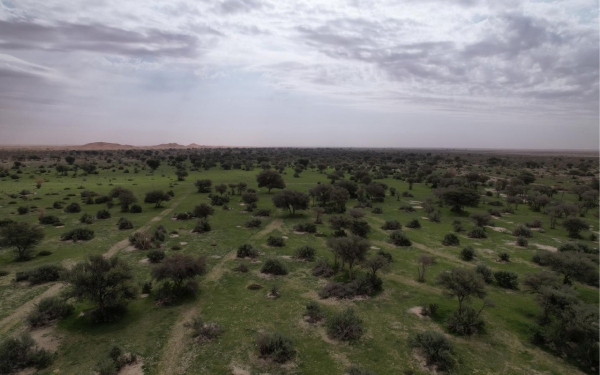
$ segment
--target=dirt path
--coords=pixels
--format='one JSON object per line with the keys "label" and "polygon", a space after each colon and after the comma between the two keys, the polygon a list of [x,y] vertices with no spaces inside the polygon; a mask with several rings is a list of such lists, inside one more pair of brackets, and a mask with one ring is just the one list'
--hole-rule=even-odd
{"label": "dirt path", "polygon": [[53,285],[44,292],[36,297],[28,301],[14,310],[12,314],[6,317],[0,321],[0,334],[3,334],[7,332],[16,325],[20,324],[25,317],[37,303],[39,303],[42,299],[56,295],[60,292],[64,285],[63,283],[58,283]]}
{"label": "dirt path", "polygon": [[278,230],[282,232],[286,232],[283,228],[283,220],[281,219],[275,219],[269,223],[265,228],[256,234],[256,237],[260,237],[266,235],[275,230]]}
{"label": "dirt path", "polygon": [[184,374],[194,358],[194,354],[185,349],[190,346],[185,338],[187,330],[185,323],[191,320],[194,316],[197,310],[196,307],[188,307],[182,314],[179,320],[175,325],[171,332],[171,334],[163,350],[162,360],[158,361],[158,369],[157,373],[162,374]]}
{"label": "dirt path", "polygon": [[[153,218],[147,223],[141,227],[136,231],[144,231],[149,229],[154,223],[159,221],[163,219],[167,215],[175,209],[189,194],[189,191],[172,203],[170,207],[164,210],[158,215]],[[129,239],[127,238],[112,246],[103,256],[107,258],[111,257],[116,254],[121,250],[125,248],[129,245]]]}

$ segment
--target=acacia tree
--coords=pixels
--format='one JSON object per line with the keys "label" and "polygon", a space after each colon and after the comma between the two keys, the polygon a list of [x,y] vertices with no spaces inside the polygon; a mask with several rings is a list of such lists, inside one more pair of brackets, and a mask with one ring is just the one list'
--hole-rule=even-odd
{"label": "acacia tree", "polygon": [[210,215],[214,215],[214,208],[211,206],[205,203],[201,203],[201,204],[195,206],[193,210],[193,215],[198,218],[206,218]]}
{"label": "acacia tree", "polygon": [[280,208],[287,208],[292,216],[294,215],[296,210],[304,210],[308,209],[309,203],[309,197],[305,194],[301,192],[292,190],[284,190],[274,195],[272,199],[275,207]]}
{"label": "acacia tree", "polygon": [[153,172],[160,166],[160,160],[156,159],[148,159],[147,161],[146,159],[146,164],[150,167]]}
{"label": "acacia tree", "polygon": [[227,193],[227,185],[223,184],[216,184],[214,188],[216,192],[217,192],[222,196],[226,191]]}
{"label": "acacia tree", "polygon": [[24,261],[30,259],[33,253],[33,248],[41,242],[45,236],[42,228],[38,226],[33,226],[25,222],[13,222],[0,228],[0,247],[13,247],[17,256],[17,261]]}
{"label": "acacia tree", "polygon": [[157,208],[161,207],[161,203],[165,201],[169,201],[171,197],[170,195],[161,190],[155,190],[147,193],[144,200],[145,203],[154,203],[156,208]]}
{"label": "acacia tree", "polygon": [[444,288],[444,294],[451,298],[457,297],[459,304],[458,314],[461,314],[463,310],[463,302],[468,300],[473,296],[481,299],[486,296],[485,283],[482,277],[472,269],[462,268],[456,268],[440,273],[437,278],[437,282]]}
{"label": "acacia tree", "polygon": [[[342,268],[347,262],[349,269],[349,277],[351,281],[353,278],[353,267],[358,263],[364,261],[367,252],[370,246],[369,242],[365,239],[357,236],[352,236],[348,237],[332,237],[327,240],[327,245],[334,254],[334,256],[338,257],[343,261]],[[337,265],[337,259],[336,260]]]}
{"label": "acacia tree", "polygon": [[86,261],[76,264],[73,269],[67,272],[65,279],[72,287],[69,292],[69,296],[84,300],[89,300],[95,305],[96,309],[94,313],[95,320],[106,322],[113,321],[125,313],[128,301],[135,299],[137,291],[133,284],[133,273],[128,264],[116,257],[107,259],[100,255],[93,255]]}
{"label": "acacia tree", "polygon": [[192,258],[194,257],[187,255],[176,254],[166,258],[158,265],[153,268],[152,273],[153,278],[159,281],[168,280],[173,283],[172,290],[176,295],[182,291],[184,282],[204,273],[206,269],[205,257]]}
{"label": "acacia tree", "polygon": [[256,178],[259,188],[263,187],[267,187],[269,194],[273,188],[284,189],[286,185],[281,175],[275,170],[267,169],[259,173]]}
{"label": "acacia tree", "polygon": [[193,184],[196,186],[198,194],[199,193],[210,193],[212,185],[212,181],[209,179],[206,179],[202,180],[198,180]]}
{"label": "acacia tree", "polygon": [[427,268],[432,265],[435,264],[435,258],[432,256],[425,254],[421,254],[418,259],[418,281],[421,282],[425,282],[425,276]]}
{"label": "acacia tree", "polygon": [[581,219],[572,217],[574,218],[568,218],[563,221],[562,225],[568,232],[569,237],[576,238],[580,238],[580,231],[589,229],[589,224],[585,221]]}
{"label": "acacia tree", "polygon": [[452,187],[453,188],[439,189],[434,192],[440,199],[444,204],[451,206],[451,211],[458,213],[462,212],[464,207],[475,207],[479,204],[480,198],[480,194],[475,190],[459,187],[460,188]]}

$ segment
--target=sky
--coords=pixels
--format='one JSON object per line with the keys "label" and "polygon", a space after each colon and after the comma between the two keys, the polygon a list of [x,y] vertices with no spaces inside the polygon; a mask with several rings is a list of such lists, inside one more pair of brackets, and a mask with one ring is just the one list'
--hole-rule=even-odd
{"label": "sky", "polygon": [[527,0],[322,0],[318,1],[244,0],[124,0],[0,0],[0,144],[73,145],[99,141],[138,145],[169,143],[233,146],[573,149],[597,150],[599,143],[599,55],[598,0],[531,1]]}

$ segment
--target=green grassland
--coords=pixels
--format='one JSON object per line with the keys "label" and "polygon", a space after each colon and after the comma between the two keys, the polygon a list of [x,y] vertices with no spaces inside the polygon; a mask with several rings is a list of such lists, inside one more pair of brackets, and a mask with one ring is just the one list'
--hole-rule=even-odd
{"label": "green grassland", "polygon": [[[366,217],[372,228],[368,238],[372,246],[391,252],[394,259],[388,272],[382,274],[384,290],[373,297],[350,300],[319,299],[317,293],[325,281],[310,274],[313,264],[291,258],[295,249],[306,244],[316,248],[318,257],[333,259],[325,244],[326,237],[294,233],[293,225],[315,220],[311,210],[301,211],[294,216],[275,208],[266,189],[259,189],[258,208],[271,208],[272,216],[262,219],[261,228],[247,229],[243,225],[253,215],[245,212],[238,195],[233,195],[227,211],[217,207],[210,221],[213,230],[204,234],[190,233],[196,220],[178,221],[170,219],[174,213],[192,210],[195,205],[209,201],[206,194],[197,193],[193,183],[196,179],[211,179],[213,184],[246,182],[250,188],[256,188],[257,169],[253,171],[212,169],[189,174],[185,181],[176,181],[173,167],[161,166],[151,175],[148,170],[127,174],[120,170],[101,170],[99,174],[82,177],[59,176],[53,171],[39,190],[31,179],[35,167],[26,166],[19,180],[2,179],[0,191],[7,194],[27,189],[33,193],[26,199],[12,199],[4,194],[0,199],[0,217],[37,224],[40,211],[58,216],[65,225],[61,228],[45,226],[45,239],[36,250],[49,250],[53,254],[18,263],[8,249],[0,249],[0,270],[10,271],[8,275],[0,277],[0,334],[5,337],[25,329],[23,319],[13,319],[16,314],[28,307],[27,302],[47,291],[53,284],[34,286],[13,282],[15,273],[47,263],[60,263],[67,268],[93,254],[103,254],[143,225],[153,228],[161,224],[179,235],[169,237],[163,246],[168,256],[177,253],[206,256],[208,273],[198,278],[201,289],[197,297],[183,301],[174,306],[159,306],[151,296],[133,301],[125,318],[114,324],[93,324],[81,314],[91,307],[79,302],[73,315],[57,323],[54,334],[61,338],[55,361],[40,374],[91,374],[99,360],[104,358],[115,344],[143,357],[144,374],[230,374],[234,373],[307,374],[342,374],[348,366],[356,364],[380,374],[400,374],[409,369],[416,375],[429,373],[414,356],[406,338],[413,333],[425,330],[445,331],[444,321],[457,307],[457,302],[443,297],[434,276],[446,269],[484,263],[494,270],[509,270],[522,275],[542,270],[530,260],[540,245],[556,247],[569,239],[561,225],[551,231],[548,218],[522,205],[513,213],[494,220],[494,227],[506,228],[506,233],[487,228],[488,239],[472,239],[460,233],[460,247],[441,246],[443,235],[452,232],[452,220],[461,219],[467,229],[471,227],[468,216],[454,214],[446,207],[440,208],[442,219],[438,224],[422,218],[427,216],[419,207],[412,214],[397,210],[402,202],[416,206],[432,193],[430,187],[417,182],[411,190],[412,198],[386,197],[385,202],[372,205],[383,209],[383,214],[368,213]],[[575,374],[584,372],[568,359],[557,357],[530,342],[539,309],[532,295],[522,290],[502,290],[495,283],[487,286],[488,296],[496,302],[496,307],[484,310],[485,332],[473,337],[448,336],[455,346],[458,364],[453,372],[459,374]],[[141,202],[144,194],[152,189],[173,190],[174,198],[159,208],[142,203],[143,213],[120,213],[118,206],[111,209],[112,217],[86,226],[95,231],[95,238],[86,242],[69,243],[60,241],[60,234],[79,225],[80,214],[70,214],[51,208],[54,201],[79,202],[84,212],[94,215],[105,205],[85,205],[79,195],[83,188],[105,195],[116,186],[131,189]],[[366,334],[355,344],[338,343],[327,338],[323,325],[309,325],[302,319],[305,303],[316,299],[329,313],[353,306],[364,322]],[[260,332],[280,331],[294,339],[298,353],[292,363],[281,366],[268,363],[257,358],[255,339]],[[220,324],[226,331],[220,338],[203,345],[194,342],[184,324],[196,315]],[[380,228],[385,220],[398,220],[404,225],[412,218],[420,219],[422,229],[403,229],[414,244],[409,247],[397,247],[387,243],[388,233]],[[287,188],[306,192],[318,182],[328,182],[326,175],[314,170],[305,170],[298,179],[292,177],[294,171],[287,167],[284,177]],[[117,255],[132,265],[138,283],[149,281],[151,266],[144,262],[145,251],[118,248]],[[515,225],[530,221],[534,218],[542,219],[545,233],[535,232],[526,249],[512,245],[515,238],[510,233]],[[249,242],[264,252],[245,274],[232,271],[239,261],[234,257],[237,246]],[[290,271],[289,275],[266,278],[258,272],[262,262],[269,256],[281,258]],[[426,282],[417,283],[417,258],[424,253],[435,255],[437,263],[428,270]],[[435,318],[422,318],[407,310],[426,303],[439,303],[439,310]],[[598,289],[574,283],[585,303],[598,304]],[[272,234],[288,237],[284,248],[266,247],[266,238]],[[477,258],[472,262],[461,261],[460,250],[467,245],[474,246]],[[401,192],[409,190],[408,182],[388,178],[380,181]],[[136,227],[131,230],[118,231],[116,223],[121,216],[129,218]],[[269,287],[275,284],[280,285],[281,297],[277,299],[266,298]],[[18,215],[15,210],[22,205],[38,207],[25,215]],[[323,224],[318,225],[318,232],[331,234],[326,216]],[[512,262],[498,263],[498,254],[508,252]],[[468,208],[469,213],[487,212],[488,205],[480,204],[479,208]],[[264,289],[250,290],[245,287],[252,282],[260,283]],[[543,183],[552,184],[561,178],[545,175]],[[598,232],[598,223],[589,212],[588,220]],[[179,251],[171,250],[171,245],[185,243]],[[563,199],[575,201],[577,197],[567,193]],[[346,206],[352,207],[357,201],[351,200]]]}

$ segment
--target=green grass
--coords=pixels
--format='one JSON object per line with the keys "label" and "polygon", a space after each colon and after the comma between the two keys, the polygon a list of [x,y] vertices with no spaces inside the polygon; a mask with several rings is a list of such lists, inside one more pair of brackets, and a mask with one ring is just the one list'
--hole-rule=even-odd
{"label": "green grass", "polygon": [[[427,215],[420,209],[413,213],[398,211],[399,204],[424,200],[432,191],[422,184],[415,184],[411,192],[415,198],[387,197],[384,203],[374,204],[385,211],[380,216],[369,213],[366,218],[373,228],[369,236],[373,246],[392,252],[394,260],[388,273],[383,274],[384,291],[369,299],[352,301],[319,300],[329,313],[352,305],[364,322],[368,334],[354,345],[326,341],[323,326],[308,326],[302,319],[305,303],[315,298],[323,282],[311,275],[312,264],[289,259],[297,247],[308,245],[317,248],[317,257],[331,258],[323,239],[310,234],[294,234],[294,224],[314,220],[311,210],[291,217],[286,212],[274,208],[266,189],[260,189],[258,207],[272,209],[272,217],[263,219],[262,228],[246,229],[242,226],[252,215],[242,212],[238,195],[233,196],[229,212],[217,207],[210,221],[213,231],[200,235],[190,233],[196,221],[175,221],[170,218],[176,212],[190,211],[197,203],[208,202],[207,194],[197,194],[192,183],[197,179],[213,179],[213,184],[245,182],[256,189],[255,175],[260,171],[218,170],[194,172],[183,182],[174,181],[174,168],[162,166],[152,175],[105,171],[84,178],[58,177],[52,172],[41,189],[35,189],[28,166],[17,182],[7,179],[0,181],[1,190],[14,194],[25,188],[35,192],[38,199],[9,204],[12,199],[4,195],[0,199],[0,217],[37,223],[38,213],[14,215],[19,205],[35,205],[43,209],[70,193],[78,195],[64,202],[80,202],[78,185],[105,195],[116,185],[131,189],[141,202],[145,192],[155,189],[173,190],[176,198],[159,208],[142,203],[142,214],[121,214],[118,207],[111,209],[112,217],[86,226],[95,230],[95,238],[89,242],[67,243],[59,241],[60,234],[79,226],[80,214],[66,214],[61,210],[45,209],[45,213],[59,216],[65,224],[64,228],[45,227],[46,238],[38,248],[52,251],[52,255],[16,263],[10,251],[0,249],[0,269],[10,270],[11,274],[0,278],[0,319],[5,318],[25,302],[47,289],[48,285],[32,287],[11,283],[14,273],[46,263],[59,263],[69,266],[93,254],[101,254],[169,207],[174,210],[151,226],[165,225],[169,231],[178,231],[178,237],[168,237],[164,247],[168,256],[174,254],[171,245],[187,242],[179,253],[206,256],[209,274],[199,278],[201,290],[197,297],[170,307],[157,306],[152,296],[134,301],[122,322],[96,326],[78,315],[91,307],[80,303],[74,315],[58,323],[57,331],[63,338],[56,360],[44,373],[79,374],[92,372],[97,362],[116,344],[143,357],[145,374],[159,374],[161,363],[175,359],[186,373],[230,374],[233,364],[254,372],[297,374],[340,374],[352,363],[382,374],[402,373],[403,369],[425,374],[406,343],[408,335],[425,329],[444,330],[444,319],[457,308],[457,301],[443,298],[434,277],[443,270],[458,266],[473,267],[478,263],[485,263],[494,270],[509,270],[519,274],[520,280],[526,273],[539,271],[540,267],[530,261],[537,248],[534,244],[554,246],[567,240],[565,229],[550,230],[548,218],[521,204],[515,214],[494,221],[494,226],[507,228],[506,234],[487,229],[488,239],[471,239],[460,233],[460,247],[441,246],[443,235],[452,232],[452,221],[459,217],[467,229],[472,226],[468,217],[456,215],[441,207],[442,223],[420,219]],[[576,366],[529,343],[538,309],[533,296],[522,291],[507,291],[491,284],[487,291],[498,307],[485,310],[486,332],[473,338],[449,337],[455,343],[459,364],[455,373],[521,374],[525,373],[572,374],[581,372]],[[257,359],[254,343],[255,337],[263,331],[281,331],[294,339],[299,352],[291,367],[271,366]],[[197,345],[187,334],[182,337],[181,352],[171,354],[168,342],[182,317],[190,309],[207,320],[219,323],[226,332],[212,343]],[[261,251],[260,262],[270,256],[280,257],[290,271],[289,275],[268,279],[259,276],[260,263],[250,263],[250,272],[242,274],[231,271],[239,261],[231,257],[238,245],[250,242]],[[387,233],[379,228],[385,220],[398,220],[404,225],[415,217],[421,221],[422,229],[404,229],[414,244],[407,248],[394,247],[386,242]],[[546,233],[535,232],[527,248],[519,248],[508,243],[516,239],[510,233],[515,225],[530,221],[535,217],[542,219]],[[319,181],[328,182],[323,174],[307,170],[298,178],[292,178],[293,171],[289,169],[284,177],[288,188],[306,191]],[[132,265],[138,283],[150,280],[150,265],[141,262],[145,257],[144,251],[121,251],[119,255]],[[416,283],[416,261],[423,252],[435,255],[438,263],[428,270],[426,283]],[[407,311],[411,308],[426,303],[439,303],[439,315],[433,319],[422,319]],[[584,302],[598,304],[598,289],[576,284]],[[284,248],[265,247],[268,235],[288,236]],[[468,244],[475,248],[477,258],[471,262],[461,261],[460,250]],[[132,219],[135,230],[117,231],[116,222],[122,216]],[[408,190],[408,183],[386,178],[385,183],[401,192]],[[281,298],[268,299],[266,294],[273,283],[280,285]],[[83,211],[93,215],[106,205],[82,205]],[[510,253],[511,262],[504,264],[496,262],[500,252]],[[251,282],[262,283],[263,289],[255,291],[245,288]],[[331,229],[322,223],[317,231],[329,234]],[[489,206],[483,205],[468,212],[484,212]],[[267,227],[275,229],[269,233],[262,232]]]}

